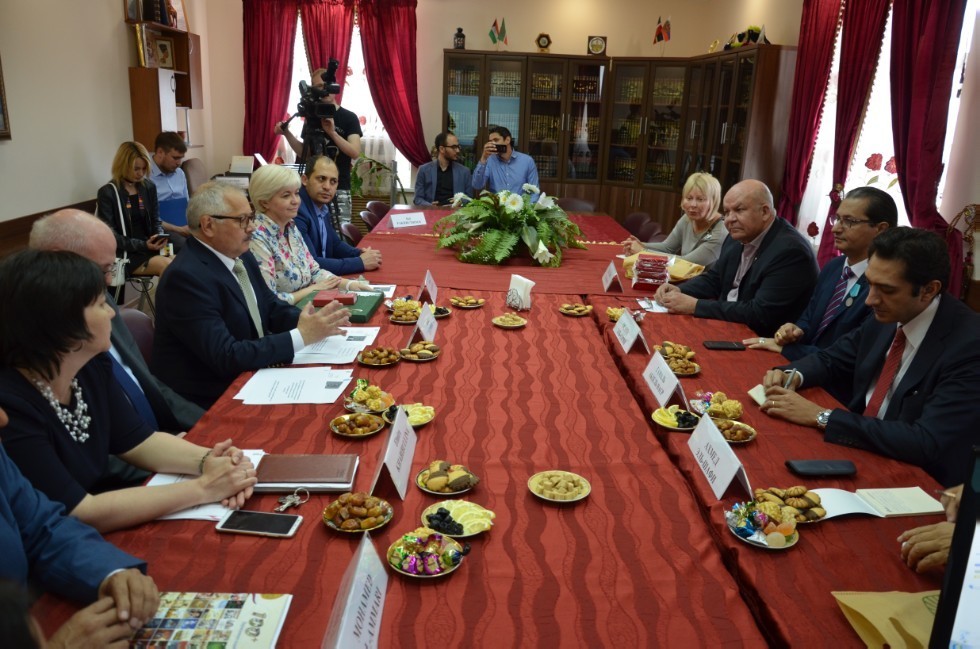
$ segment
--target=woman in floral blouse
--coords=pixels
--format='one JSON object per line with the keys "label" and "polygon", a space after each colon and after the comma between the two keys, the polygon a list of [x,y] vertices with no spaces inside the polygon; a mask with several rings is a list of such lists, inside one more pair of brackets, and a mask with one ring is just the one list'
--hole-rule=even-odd
{"label": "woman in floral blouse", "polygon": [[269,287],[283,300],[294,305],[312,292],[337,288],[344,290],[368,290],[367,283],[338,277],[320,267],[312,257],[294,221],[300,204],[299,189],[301,184],[299,174],[294,170],[276,165],[265,165],[252,174],[249,185],[250,198],[256,211],[256,228],[250,244],[250,248]]}

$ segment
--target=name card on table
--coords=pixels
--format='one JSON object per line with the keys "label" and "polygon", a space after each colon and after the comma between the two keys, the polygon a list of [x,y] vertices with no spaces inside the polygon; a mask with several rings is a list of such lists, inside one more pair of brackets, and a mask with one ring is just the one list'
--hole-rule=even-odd
{"label": "name card on table", "polygon": [[385,446],[383,457],[377,468],[370,491],[373,494],[383,473],[387,473],[395,487],[400,497],[404,500],[407,492],[407,487],[417,441],[417,436],[408,421],[406,412],[403,408],[399,408],[395,419],[391,427]]}
{"label": "name card on table", "polygon": [[422,226],[426,225],[426,219],[424,214],[420,212],[413,212],[409,213],[397,213],[391,215],[390,223],[393,228],[397,228],[417,226]]}
{"label": "name card on table", "polygon": [[420,314],[417,322],[411,333],[406,348],[419,339],[427,341],[435,342],[435,338],[438,327],[438,323],[428,303],[423,302],[420,309]]}
{"label": "name card on table", "polygon": [[434,279],[430,271],[427,270],[424,278],[418,299],[419,303],[423,301],[423,297],[428,293],[429,301],[433,304],[437,304],[437,295],[438,289]]}
{"label": "name card on table", "polygon": [[365,531],[355,554],[346,570],[332,610],[325,637],[321,645],[321,649],[372,648],[377,647],[388,579],[388,574],[370,538],[370,534]]}
{"label": "name card on table", "polygon": [[710,417],[702,416],[688,443],[695,460],[709,483],[716,497],[720,500],[736,476],[751,498],[753,494],[746,472],[740,461]]}
{"label": "name card on table", "polygon": [[658,351],[652,355],[650,361],[643,372],[643,377],[660,407],[666,408],[669,404],[671,397],[679,391],[686,410],[691,408],[678,378],[670,368],[663,356]]}
{"label": "name card on table", "polygon": [[648,355],[651,350],[637,323],[627,308],[620,317],[613,330],[615,336],[621,345],[624,352],[629,353],[639,338]]}
{"label": "name card on table", "polygon": [[603,287],[605,292],[609,292],[612,290],[619,292],[623,292],[623,286],[614,262],[610,262],[602,277]]}

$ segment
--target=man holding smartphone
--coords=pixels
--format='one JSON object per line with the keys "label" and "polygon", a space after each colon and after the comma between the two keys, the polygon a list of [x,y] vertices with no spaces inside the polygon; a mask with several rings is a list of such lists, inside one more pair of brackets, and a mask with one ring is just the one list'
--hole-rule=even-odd
{"label": "man holding smartphone", "polygon": [[[513,150],[511,132],[504,126],[491,126],[489,132],[489,141],[485,144],[482,156],[473,173],[472,186],[478,192],[485,189],[495,193],[504,190],[508,190],[516,194],[522,194],[524,184],[529,184],[538,187],[538,173],[534,160],[529,156]],[[534,192],[531,197],[532,203],[537,201],[540,192]]]}

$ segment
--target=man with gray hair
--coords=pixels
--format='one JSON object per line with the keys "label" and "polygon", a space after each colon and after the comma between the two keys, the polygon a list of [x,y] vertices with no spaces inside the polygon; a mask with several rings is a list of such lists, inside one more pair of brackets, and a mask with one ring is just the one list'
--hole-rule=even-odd
{"label": "man with gray hair", "polygon": [[157,313],[153,363],[154,372],[185,397],[206,408],[211,406],[241,372],[292,362],[295,352],[328,336],[343,333],[339,327],[349,324],[349,312],[334,301],[316,312],[310,304],[302,311],[278,299],[267,286],[248,247],[255,227],[255,216],[244,193],[232,186],[211,182],[199,187],[188,206],[188,224],[192,237],[162,277],[157,292]]}
{"label": "man with gray hair", "polygon": [[[140,416],[156,430],[179,432],[191,429],[203,414],[203,409],[180,396],[151,373],[134,338],[119,313],[118,306],[107,292],[107,302],[117,315],[111,321],[111,350],[114,372]],[[35,221],[30,234],[29,247],[36,250],[71,251],[88,259],[103,269],[107,284],[114,274],[116,245],[111,229],[99,218],[77,209],[64,209]]]}

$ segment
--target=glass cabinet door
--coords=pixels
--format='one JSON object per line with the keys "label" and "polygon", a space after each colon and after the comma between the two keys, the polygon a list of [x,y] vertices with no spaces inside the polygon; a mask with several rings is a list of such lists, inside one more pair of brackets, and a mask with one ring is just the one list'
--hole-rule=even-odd
{"label": "glass cabinet door", "polygon": [[602,90],[607,72],[606,64],[586,61],[569,61],[570,95],[568,99],[567,122],[565,126],[568,137],[565,152],[567,163],[565,178],[576,181],[599,181],[600,130]]}
{"label": "glass cabinet door", "polygon": [[645,87],[648,66],[644,64],[633,64],[625,63],[615,66],[608,138],[608,159],[606,177],[610,181],[634,184],[637,179],[638,162],[640,157],[641,136],[643,117],[643,100],[646,93]]}
{"label": "glass cabinet door", "polygon": [[726,134],[725,140],[728,148],[726,158],[723,184],[728,187],[741,180],[745,143],[755,71],[756,54],[752,53],[739,57],[734,94],[734,102],[731,119]]}
{"label": "glass cabinet door", "polygon": [[563,61],[550,59],[530,59],[529,64],[529,112],[525,145],[525,150],[534,160],[541,180],[557,181],[562,173],[560,161],[564,118],[563,105],[563,91],[565,87],[565,65]]}
{"label": "glass cabinet door", "polygon": [[652,71],[648,99],[647,143],[642,184],[670,188],[678,184],[677,174],[679,145],[683,104],[685,91],[686,68],[682,66],[665,66],[655,65]]}
{"label": "glass cabinet door", "polygon": [[[512,147],[521,149],[521,135],[520,131],[521,115],[521,99],[523,84],[523,61],[519,59],[500,59],[488,56],[487,72],[488,78],[488,109],[486,125],[488,129],[493,126],[504,126],[510,131],[512,138]],[[483,143],[477,149],[482,156]]]}
{"label": "glass cabinet door", "polygon": [[715,63],[709,63],[702,65],[695,65],[690,68],[685,109],[685,118],[682,135],[683,150],[680,174],[678,180],[678,187],[682,187],[690,175],[699,171],[707,171],[707,149],[710,125],[711,111],[714,95]]}
{"label": "glass cabinet door", "polygon": [[446,104],[447,108],[446,128],[457,136],[461,147],[457,161],[472,169],[481,155],[484,142],[480,136],[481,116],[480,96],[483,77],[483,56],[454,55],[447,55],[446,66]]}
{"label": "glass cabinet door", "polygon": [[730,126],[730,116],[733,102],[736,61],[735,56],[721,60],[719,75],[718,95],[713,120],[713,128],[710,135],[709,158],[708,171],[722,182],[723,188],[727,188],[723,175],[723,165],[726,143]]}

